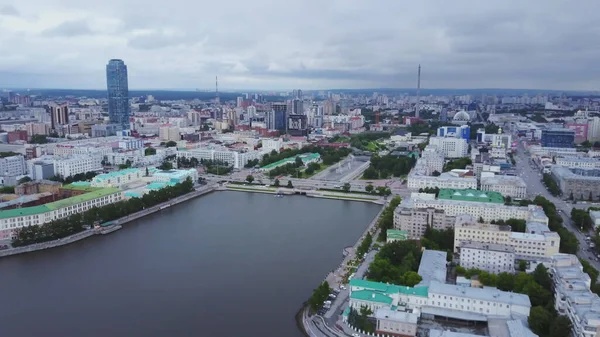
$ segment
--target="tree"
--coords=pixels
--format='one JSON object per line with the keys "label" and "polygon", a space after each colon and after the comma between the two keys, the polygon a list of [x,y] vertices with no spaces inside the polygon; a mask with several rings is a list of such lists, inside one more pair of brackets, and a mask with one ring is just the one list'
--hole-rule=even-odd
{"label": "tree", "polygon": [[374,189],[374,186],[370,184],[369,184],[365,186],[365,191],[369,193],[372,193]]}
{"label": "tree", "polygon": [[279,187],[280,186],[280,182],[279,179],[275,179],[274,184],[275,187]]}
{"label": "tree", "polygon": [[433,172],[432,171],[432,176],[439,176],[442,174],[436,170]]}
{"label": "tree", "polygon": [[409,271],[402,276],[400,281],[401,285],[410,286],[408,287],[413,287],[422,281],[422,277],[416,272],[412,271]]}
{"label": "tree", "polygon": [[482,216],[480,216],[478,220],[479,223],[484,223],[484,220]]}
{"label": "tree", "polygon": [[[552,322],[553,318],[550,312],[547,311],[544,307],[540,306],[536,306],[531,309],[529,314],[528,321],[529,326],[534,333],[540,336],[547,336],[549,331],[550,326]],[[562,336],[569,336],[569,333],[568,333]]]}
{"label": "tree", "polygon": [[149,170],[147,166],[145,169],[145,176],[148,177],[149,175]]}
{"label": "tree", "polygon": [[323,306],[324,302],[332,291],[327,281],[322,282],[317,288],[313,290],[313,293],[311,297],[308,302],[310,306],[311,312],[315,312]]}
{"label": "tree", "polygon": [[249,184],[252,184],[253,180],[254,182],[254,177],[252,175],[248,175],[246,178],[246,182],[247,180]]}
{"label": "tree", "polygon": [[558,337],[569,336],[571,332],[572,325],[570,319],[566,316],[560,315],[555,317],[552,322],[550,326],[550,330],[549,337]]}
{"label": "tree", "polygon": [[343,191],[347,193],[350,192],[351,187],[350,183],[345,183],[343,186]]}
{"label": "tree", "polygon": [[356,252],[358,256],[362,256],[367,253],[372,243],[372,237],[370,232],[368,232],[365,237],[361,243],[357,248]]}
{"label": "tree", "polygon": [[291,180],[288,180],[286,187],[289,188],[293,188],[293,184],[292,184]]}
{"label": "tree", "polygon": [[302,160],[298,155],[295,159],[295,166],[298,167],[302,167],[304,165]]}
{"label": "tree", "polygon": [[166,142],[165,145],[167,147],[176,147],[177,145],[177,143],[176,142],[171,140],[171,141]]}
{"label": "tree", "polygon": [[18,180],[18,184],[21,184],[32,181],[32,179],[28,176],[26,176]]}
{"label": "tree", "polygon": [[506,205],[510,205],[512,202],[512,198],[510,196],[506,196],[505,198],[504,196],[505,203]]}
{"label": "tree", "polygon": [[156,149],[152,147],[149,147],[144,150],[145,156],[155,155],[156,153]]}
{"label": "tree", "polygon": [[501,272],[503,273],[498,274],[496,280],[496,285],[498,289],[505,291],[511,291],[514,287],[514,276],[511,274],[505,272]]}
{"label": "tree", "polygon": [[553,290],[552,289],[552,281],[549,275],[546,267],[541,263],[539,263],[536,268],[532,274],[535,281],[545,289],[549,291]]}
{"label": "tree", "polygon": [[29,143],[32,144],[45,144],[49,142],[46,135],[41,135],[35,134],[33,135],[32,135],[30,140]]}
{"label": "tree", "polygon": [[173,169],[173,167],[172,163],[168,161],[164,161],[159,167],[158,165],[158,169],[167,171]]}
{"label": "tree", "polygon": [[525,270],[526,272],[527,266],[527,262],[525,260],[521,260],[520,262],[519,260],[519,270],[524,272]]}
{"label": "tree", "polygon": [[552,294],[534,281],[530,281],[525,287],[524,292],[529,296],[532,306],[544,306],[552,301]]}

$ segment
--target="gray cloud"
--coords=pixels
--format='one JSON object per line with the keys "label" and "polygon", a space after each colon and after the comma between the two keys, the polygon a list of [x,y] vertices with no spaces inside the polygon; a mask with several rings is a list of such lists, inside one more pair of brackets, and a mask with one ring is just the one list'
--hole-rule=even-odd
{"label": "gray cloud", "polygon": [[41,35],[48,37],[72,37],[89,35],[93,35],[94,33],[91,29],[88,24],[85,20],[79,20],[75,21],[67,21],[63,22],[58,25],[43,31]]}
{"label": "gray cloud", "polygon": [[19,16],[20,14],[19,12],[14,6],[10,5],[5,5],[1,7],[0,8],[0,15],[11,16]]}
{"label": "gray cloud", "polygon": [[[405,0],[306,0],[290,9],[287,4],[278,0],[255,0],[251,6],[241,0],[224,0],[208,4],[177,0],[166,3],[155,0],[107,0],[91,3],[78,0],[27,0],[30,6],[19,10],[56,24],[41,31],[27,30],[28,25],[3,26],[0,20],[0,45],[11,45],[19,54],[17,58],[0,55],[0,72],[22,69],[24,79],[34,78],[39,73],[40,83],[49,69],[66,74],[47,82],[49,86],[72,87],[87,86],[104,87],[104,66],[109,58],[122,58],[129,66],[130,86],[135,87],[213,88],[215,74],[223,88],[274,89],[306,85],[306,89],[332,87],[415,87],[417,64],[423,65],[423,87],[475,88],[480,87],[600,90],[600,68],[596,65],[600,56],[600,23],[596,18],[600,5],[599,0],[579,0],[577,8],[560,0],[506,0],[502,1],[440,0],[409,1]],[[0,78],[0,86],[19,86],[19,76]],[[57,39],[57,37],[82,38],[77,40],[77,51],[73,52],[73,39]],[[47,5],[57,12],[40,11],[41,5]],[[77,18],[83,17],[93,18],[92,23]]]}

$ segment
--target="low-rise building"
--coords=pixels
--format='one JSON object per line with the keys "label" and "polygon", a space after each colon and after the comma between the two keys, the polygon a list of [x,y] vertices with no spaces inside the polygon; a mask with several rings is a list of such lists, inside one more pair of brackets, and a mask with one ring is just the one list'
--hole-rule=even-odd
{"label": "low-rise building", "polygon": [[194,182],[198,181],[198,173],[196,169],[189,169],[185,170],[181,170],[177,170],[159,171],[152,173],[152,180],[159,182],[163,182],[180,183],[184,182],[188,177]]}
{"label": "low-rise building", "polygon": [[523,179],[517,176],[505,176],[498,175],[491,177],[481,177],[481,190],[486,191],[493,191],[501,193],[504,197],[519,198],[525,198],[527,194],[527,185]]}
{"label": "low-rise building", "polygon": [[444,174],[437,176],[430,176],[413,174],[409,174],[407,178],[407,185],[409,189],[416,190],[423,188],[430,188],[453,189],[477,189],[477,179],[472,176],[455,176]]}
{"label": "low-rise building", "polygon": [[497,274],[504,272],[513,273],[514,271],[514,267],[515,255],[514,248],[506,245],[488,243],[470,242],[472,243],[463,242],[460,247],[460,266],[461,266],[467,269],[472,269],[474,268]]}
{"label": "low-rise building", "polygon": [[416,336],[417,332],[418,315],[414,313],[405,312],[389,310],[389,309],[380,308],[375,311],[374,316],[377,321],[375,329],[377,334],[383,334],[393,336]]}
{"label": "low-rise building", "polygon": [[129,168],[121,170],[95,176],[91,182],[91,187],[121,187],[127,184],[140,180],[146,173],[141,169],[135,168]]}
{"label": "low-rise building", "polygon": [[105,189],[96,189],[87,193],[38,206],[26,207],[0,211],[0,239],[11,239],[16,235],[16,231],[21,228],[33,225],[39,225],[70,216],[74,214],[84,212],[94,207],[100,207],[123,200],[123,194],[119,189],[113,188],[107,188]]}
{"label": "low-rise building", "polygon": [[574,168],[570,168],[556,165],[551,168],[551,174],[565,197],[572,195],[576,199],[580,199],[587,200],[591,197],[593,200],[597,200],[600,196],[600,169]]}
{"label": "low-rise building", "polygon": [[575,157],[569,156],[567,157],[556,157],[555,160],[556,165],[572,168],[600,169],[600,160],[596,158]]}
{"label": "low-rise building", "polygon": [[416,286],[427,286],[433,281],[444,283],[446,282],[447,272],[447,253],[443,251],[429,250],[425,249],[423,252],[419,266],[418,270],[418,274],[422,277],[422,281]]}

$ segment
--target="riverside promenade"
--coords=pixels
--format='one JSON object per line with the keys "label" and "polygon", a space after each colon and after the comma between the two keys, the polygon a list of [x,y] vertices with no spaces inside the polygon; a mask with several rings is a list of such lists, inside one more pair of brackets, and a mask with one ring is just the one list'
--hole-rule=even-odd
{"label": "riverside promenade", "polygon": [[[0,250],[0,258],[20,254],[41,250],[62,246],[84,239],[97,234],[102,234],[97,229],[89,229],[66,237],[51,241],[45,242],[19,247]],[[152,207],[129,215],[121,218],[112,222],[116,225],[121,225],[154,213],[166,208],[189,200],[214,191],[216,189],[216,185],[211,184],[200,187],[191,192]]]}

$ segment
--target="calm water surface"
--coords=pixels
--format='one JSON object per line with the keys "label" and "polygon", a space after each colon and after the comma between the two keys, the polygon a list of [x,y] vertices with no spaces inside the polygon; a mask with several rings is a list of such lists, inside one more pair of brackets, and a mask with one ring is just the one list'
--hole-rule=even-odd
{"label": "calm water surface", "polygon": [[309,297],[313,288],[342,260],[342,248],[354,243],[381,207],[375,204],[310,198],[299,196],[275,198],[271,195],[231,192],[218,192],[175,206],[156,214],[126,225],[122,230],[106,236],[99,236],[60,248],[0,259],[0,336],[88,336],[256,336],[293,337],[302,336],[296,327],[294,316],[303,301]]}

